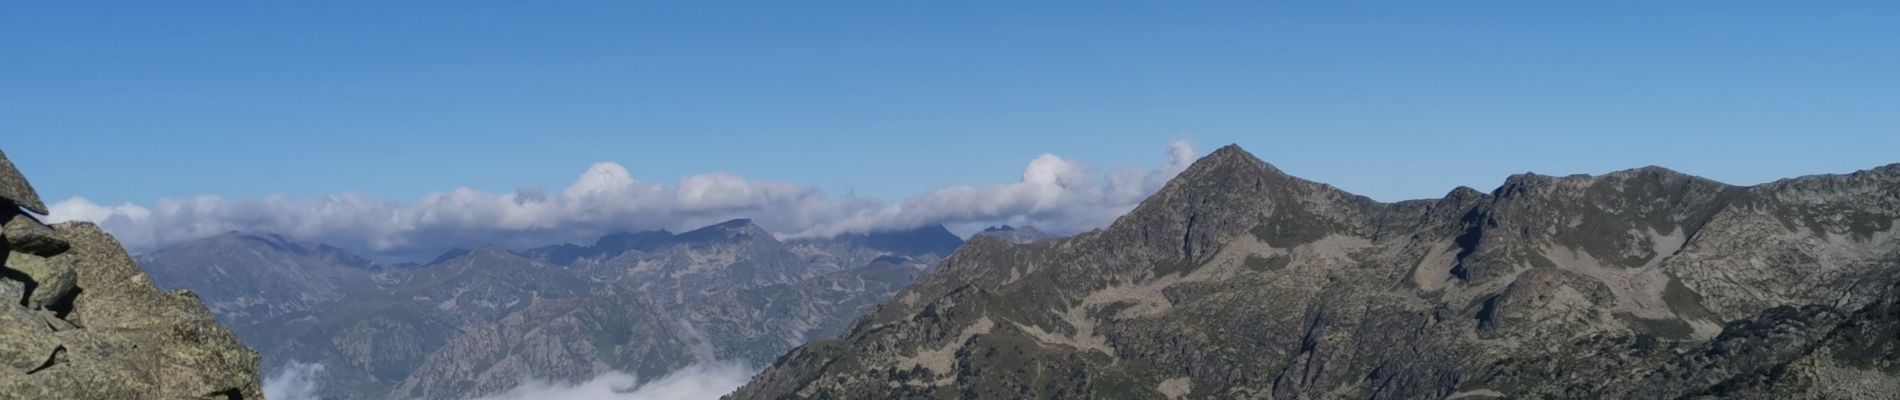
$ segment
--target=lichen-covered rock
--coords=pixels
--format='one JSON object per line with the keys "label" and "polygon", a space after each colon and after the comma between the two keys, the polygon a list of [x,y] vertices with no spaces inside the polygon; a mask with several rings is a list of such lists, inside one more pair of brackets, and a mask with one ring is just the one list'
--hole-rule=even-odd
{"label": "lichen-covered rock", "polygon": [[0,302],[18,305],[27,297],[26,282],[10,278],[0,277]]}
{"label": "lichen-covered rock", "polygon": [[59,303],[74,291],[77,278],[74,269],[62,258],[49,258],[17,252],[12,252],[6,257],[5,266],[9,272],[16,272],[31,284],[26,286],[27,294],[21,304],[32,310],[60,308]]}
{"label": "lichen-covered rock", "polygon": [[[50,326],[43,322],[31,312],[17,304],[0,304],[0,368],[12,369],[11,373],[24,374],[44,366],[60,345]],[[2,377],[8,373],[0,373]]]}
{"label": "lichen-covered rock", "polygon": [[6,156],[4,152],[0,150],[0,203],[10,203],[42,215],[49,213],[45,205],[38,196],[37,192],[29,184],[24,177]]}
{"label": "lichen-covered rock", "polygon": [[[255,370],[260,357],[240,344],[231,332],[217,323],[207,308],[188,292],[159,292],[116,241],[91,223],[65,223],[47,228],[9,206],[0,209],[0,218],[9,219],[0,249],[6,260],[0,271],[0,293],[9,296],[0,305],[0,399],[254,399],[263,397]],[[45,211],[17,171],[0,156],[0,189],[8,202]]]}
{"label": "lichen-covered rock", "polygon": [[70,247],[67,243],[53,236],[53,230],[27,214],[17,214],[4,224],[4,228],[0,230],[0,235],[4,236],[5,242],[14,251],[43,256],[52,256],[63,252]]}

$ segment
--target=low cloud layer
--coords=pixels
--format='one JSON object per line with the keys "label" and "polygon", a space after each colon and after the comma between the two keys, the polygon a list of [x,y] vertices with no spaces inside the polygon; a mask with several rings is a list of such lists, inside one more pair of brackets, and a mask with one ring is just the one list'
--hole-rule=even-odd
{"label": "low cloud layer", "polygon": [[531,381],[502,393],[483,397],[478,400],[530,400],[553,399],[590,400],[713,400],[730,393],[748,381],[755,371],[739,363],[704,363],[693,365],[642,385],[636,385],[638,379],[633,375],[621,372],[609,372],[583,382],[568,384],[540,381]]}
{"label": "low cloud layer", "polygon": [[[609,372],[581,382],[567,383],[542,380],[531,380],[507,391],[482,397],[476,400],[530,400],[553,399],[582,400],[713,400],[730,393],[748,381],[757,371],[742,363],[730,362],[705,362],[692,365],[643,384],[634,375],[617,371]],[[325,369],[322,364],[300,363],[293,362],[277,373],[266,377],[262,385],[265,397],[274,400],[318,400],[317,376]]]}
{"label": "low cloud layer", "polygon": [[276,374],[266,377],[262,383],[265,398],[276,400],[314,400],[318,399],[316,392],[317,386],[315,380],[324,368],[322,364],[292,362]]}
{"label": "low cloud layer", "polygon": [[249,199],[228,199],[213,195],[162,199],[149,206],[137,204],[101,205],[77,196],[51,205],[51,221],[83,220],[97,222],[131,248],[143,250],[231,231],[275,233],[324,242],[382,257],[426,257],[451,247],[488,244],[515,247],[586,241],[610,232],[656,229],[685,230],[734,218],[752,218],[765,228],[785,237],[819,237],[843,233],[912,228],[937,223],[963,227],[992,223],[1030,224],[1057,233],[1074,233],[1106,225],[1160,187],[1200,155],[1186,140],[1170,141],[1163,164],[1148,168],[1099,169],[1048,153],[1028,162],[1019,181],[992,185],[946,187],[891,203],[863,197],[832,197],[814,187],[715,173],[686,177],[671,186],[634,180],[626,168],[610,161],[592,165],[568,188],[556,193],[534,190],[488,193],[465,188],[429,195],[410,203],[379,200],[355,193],[300,199],[279,196]]}

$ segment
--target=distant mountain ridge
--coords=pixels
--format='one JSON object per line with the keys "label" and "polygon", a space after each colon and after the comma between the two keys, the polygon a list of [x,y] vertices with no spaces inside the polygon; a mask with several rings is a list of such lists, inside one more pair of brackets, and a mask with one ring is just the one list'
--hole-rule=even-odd
{"label": "distant mountain ridge", "polygon": [[[220,319],[242,333],[244,329],[242,321],[267,319],[286,314],[308,310],[312,304],[337,300],[355,291],[372,287],[377,275],[386,273],[385,267],[338,248],[318,243],[296,241],[279,235],[227,232],[222,234],[161,249],[136,256],[136,261],[161,287],[190,289],[206,302]],[[174,283],[195,282],[188,287]]]}
{"label": "distant mountain ridge", "polygon": [[376,264],[321,243],[302,242],[276,235],[229,233],[165,248],[140,256],[161,287],[194,289],[242,339],[265,355],[265,372],[286,368],[288,362],[322,363],[318,393],[327,398],[467,398],[508,389],[531,377],[566,381],[589,378],[614,369],[650,379],[697,362],[727,360],[762,365],[810,337],[831,336],[867,308],[899,290],[962,243],[941,226],[783,241],[744,218],[675,234],[664,230],[607,234],[589,245],[561,244],[514,251],[492,247],[451,250],[425,264]]}
{"label": "distant mountain ridge", "polygon": [[1514,175],[1490,194],[1461,187],[1438,199],[1383,203],[1289,175],[1232,145],[1204,157],[1107,229],[1021,246],[979,234],[939,267],[834,339],[813,341],[780,358],[729,398],[1486,398],[1884,398],[1899,391],[1900,331],[1892,315],[1900,266],[1900,163],[1849,174],[1800,177],[1749,187],[1733,186],[1654,167],[1590,176]]}
{"label": "distant mountain ridge", "polygon": [[1007,225],[988,227],[974,235],[979,236],[992,236],[1016,244],[1028,244],[1043,240],[1058,238],[1059,236],[1046,233],[1032,226],[1015,227]]}

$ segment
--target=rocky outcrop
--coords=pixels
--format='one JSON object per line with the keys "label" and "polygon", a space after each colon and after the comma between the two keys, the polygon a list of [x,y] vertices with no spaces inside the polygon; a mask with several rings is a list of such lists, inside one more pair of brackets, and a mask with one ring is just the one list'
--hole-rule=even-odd
{"label": "rocky outcrop", "polygon": [[6,220],[0,247],[5,266],[0,273],[0,363],[0,398],[147,399],[257,399],[262,397],[256,370],[259,355],[239,344],[235,336],[215,321],[208,309],[187,291],[159,292],[116,240],[91,223],[64,223],[48,227],[21,209],[45,214],[45,206],[4,154],[0,154],[0,219]]}
{"label": "rocky outcrop", "polygon": [[1652,166],[1596,176],[1515,175],[1491,193],[1461,187],[1438,199],[1383,203],[1289,175],[1230,145],[1196,162],[1139,206],[1104,230],[1019,246],[979,235],[928,275],[837,337],[794,349],[729,398],[1363,398],[1374,399],[1513,398],[1893,398],[1900,374],[1896,368],[1895,279],[1900,269],[1900,163],[1850,174],[1800,177],[1757,186],[1733,186]]}

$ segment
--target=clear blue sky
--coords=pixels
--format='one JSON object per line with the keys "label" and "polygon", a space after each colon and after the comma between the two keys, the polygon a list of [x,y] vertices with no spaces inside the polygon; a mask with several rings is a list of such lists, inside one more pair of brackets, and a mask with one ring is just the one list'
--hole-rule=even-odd
{"label": "clear blue sky", "polygon": [[1104,167],[1159,164],[1167,138],[1189,136],[1205,150],[1234,141],[1286,170],[1384,200],[1438,196],[1457,184],[1490,189],[1511,172],[1595,173],[1654,163],[1739,184],[1807,173],[1848,171],[1900,161],[1900,11],[1894,2],[1487,2],[1317,2],[1313,4],[1139,2],[882,2],[622,2],[558,6],[520,2],[232,2],[15,2],[0,9],[0,144],[51,201],[81,194],[103,204],[202,194],[311,196],[351,191],[399,201],[464,185],[486,191],[565,186],[593,161],[617,161],[645,180],[669,183],[678,176],[718,171],[893,199],[942,186],[1014,181],[1027,161],[1046,151]]}

